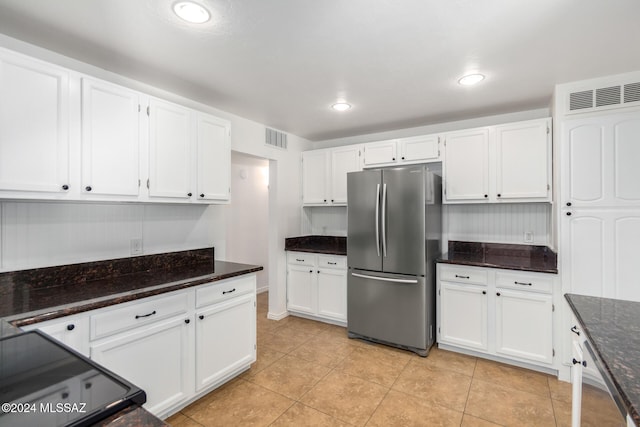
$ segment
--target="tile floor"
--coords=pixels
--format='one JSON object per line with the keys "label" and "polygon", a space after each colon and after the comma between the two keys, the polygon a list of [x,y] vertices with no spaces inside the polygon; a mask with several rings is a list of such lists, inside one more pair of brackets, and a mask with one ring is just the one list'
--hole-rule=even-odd
{"label": "tile floor", "polygon": [[[258,345],[257,360],[250,370],[187,407],[167,420],[173,427],[217,426],[476,426],[571,426],[571,387],[552,376],[434,348],[426,359],[408,352],[348,338],[344,328],[291,316],[279,321],[267,320],[267,293],[258,295]],[[583,426],[624,425],[624,421],[607,395],[595,389],[587,389],[583,398]]]}

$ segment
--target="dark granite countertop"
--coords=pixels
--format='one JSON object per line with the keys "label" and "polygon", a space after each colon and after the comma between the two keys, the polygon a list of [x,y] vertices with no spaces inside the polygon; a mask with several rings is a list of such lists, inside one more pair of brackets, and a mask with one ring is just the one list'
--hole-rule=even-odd
{"label": "dark granite countertop", "polygon": [[640,302],[627,301],[570,294],[566,294],[565,297],[577,319],[593,351],[598,369],[610,387],[610,392],[616,401],[634,421],[636,425],[640,424]]}
{"label": "dark granite countertop", "polygon": [[285,251],[291,251],[306,252],[327,254],[336,255],[347,255],[347,251],[346,247],[347,237],[341,236],[307,235],[309,236],[290,237],[285,239]]}
{"label": "dark granite countertop", "polygon": [[526,271],[549,273],[557,273],[557,254],[549,248],[544,246],[471,242],[449,241],[448,252],[442,255],[436,262],[444,263]]}

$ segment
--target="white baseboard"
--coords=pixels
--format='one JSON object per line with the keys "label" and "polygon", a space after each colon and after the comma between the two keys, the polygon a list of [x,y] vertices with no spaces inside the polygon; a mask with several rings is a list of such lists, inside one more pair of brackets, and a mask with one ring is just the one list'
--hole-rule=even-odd
{"label": "white baseboard", "polygon": [[256,294],[260,294],[266,292],[268,292],[270,286],[266,285],[265,286],[257,288],[256,290]]}
{"label": "white baseboard", "polygon": [[273,312],[268,312],[267,317],[268,319],[275,320],[281,320],[289,316],[289,312],[288,311],[284,311],[284,312],[276,314],[272,313]]}

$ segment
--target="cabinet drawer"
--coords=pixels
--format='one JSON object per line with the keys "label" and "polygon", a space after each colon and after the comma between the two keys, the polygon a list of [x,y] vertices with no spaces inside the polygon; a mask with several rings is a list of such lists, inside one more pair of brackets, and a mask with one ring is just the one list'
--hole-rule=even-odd
{"label": "cabinet drawer", "polygon": [[553,286],[553,278],[549,276],[541,274],[513,273],[509,272],[496,272],[496,287],[507,288],[536,292],[552,294]]}
{"label": "cabinet drawer", "polygon": [[346,257],[340,256],[332,256],[318,255],[318,268],[325,268],[346,269]]}
{"label": "cabinet drawer", "polygon": [[248,277],[242,277],[226,280],[219,282],[215,282],[209,285],[206,285],[196,290],[196,307],[198,308],[230,299],[240,295],[255,292],[256,282],[255,274]]}
{"label": "cabinet drawer", "polygon": [[144,299],[139,302],[128,304],[127,306],[92,315],[90,320],[91,326],[91,339],[94,340],[119,332],[155,322],[159,320],[186,313],[188,308],[188,292],[184,291],[177,294],[163,297],[150,300]]}
{"label": "cabinet drawer", "polygon": [[487,272],[486,270],[470,268],[445,266],[441,264],[440,275],[440,280],[450,281],[454,282],[465,283],[483,284],[485,285],[488,283]]}
{"label": "cabinet drawer", "polygon": [[290,264],[299,265],[314,266],[316,261],[316,255],[311,253],[289,252],[287,255],[287,262]]}

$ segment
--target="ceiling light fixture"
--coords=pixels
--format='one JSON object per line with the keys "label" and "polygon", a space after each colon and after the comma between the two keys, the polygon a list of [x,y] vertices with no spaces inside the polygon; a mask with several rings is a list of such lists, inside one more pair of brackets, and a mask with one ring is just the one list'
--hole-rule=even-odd
{"label": "ceiling light fixture", "polygon": [[340,102],[333,104],[331,107],[333,110],[343,112],[341,111],[346,111],[352,108],[353,107],[349,104],[345,102]]}
{"label": "ceiling light fixture", "polygon": [[211,17],[211,15],[207,9],[203,6],[197,3],[189,1],[179,1],[173,5],[173,10],[176,15],[182,19],[190,23],[199,24],[207,22]]}
{"label": "ceiling light fixture", "polygon": [[470,74],[464,76],[458,80],[459,85],[469,86],[474,85],[485,79],[485,76],[481,74]]}

